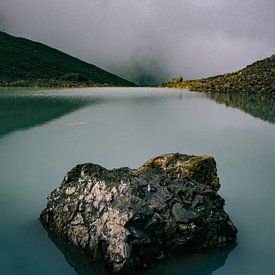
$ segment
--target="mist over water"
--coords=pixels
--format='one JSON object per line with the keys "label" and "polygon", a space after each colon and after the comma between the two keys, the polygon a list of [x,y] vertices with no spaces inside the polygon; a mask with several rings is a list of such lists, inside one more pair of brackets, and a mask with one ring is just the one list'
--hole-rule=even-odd
{"label": "mist over water", "polygon": [[255,61],[266,57],[274,53],[275,39],[273,30],[275,23],[274,15],[275,9],[275,2],[271,0],[245,0],[241,1],[211,0],[173,0],[169,1],[161,0],[142,0],[136,1],[122,0],[118,1],[96,0],[65,0],[24,0],[0,0],[0,29],[15,35],[42,42],[101,67],[130,80],[141,84],[165,81],[177,74],[182,74],[185,79],[196,78],[237,70]]}

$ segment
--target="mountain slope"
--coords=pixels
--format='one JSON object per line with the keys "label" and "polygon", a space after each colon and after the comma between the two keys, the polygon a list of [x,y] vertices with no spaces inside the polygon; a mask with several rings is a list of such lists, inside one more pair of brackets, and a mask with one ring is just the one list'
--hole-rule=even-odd
{"label": "mountain slope", "polygon": [[181,88],[185,88],[196,91],[216,93],[239,92],[246,92],[250,93],[270,95],[275,96],[275,54],[270,57],[256,62],[239,71],[222,75],[197,80],[183,81],[181,77],[176,77],[171,81],[161,85],[166,87]]}
{"label": "mountain slope", "polygon": [[82,61],[69,55],[40,43],[34,42],[27,39],[12,36],[6,33],[0,32],[0,86],[62,86],[66,87],[71,86],[134,86],[136,85],[115,75],[105,71],[95,66]]}

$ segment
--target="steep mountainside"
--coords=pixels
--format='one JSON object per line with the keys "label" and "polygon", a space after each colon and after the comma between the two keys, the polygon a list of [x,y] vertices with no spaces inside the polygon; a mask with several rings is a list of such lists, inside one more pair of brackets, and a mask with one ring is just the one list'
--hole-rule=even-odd
{"label": "steep mountainside", "polygon": [[95,66],[82,61],[60,51],[39,43],[31,41],[27,39],[14,37],[6,33],[0,32],[0,86],[44,86],[48,87],[55,86],[67,87],[74,86],[134,86],[136,85],[115,75],[101,69]]}
{"label": "steep mountainside", "polygon": [[272,56],[263,60],[254,63],[239,71],[222,75],[197,80],[183,81],[181,77],[177,77],[168,82],[169,83],[162,84],[162,86],[175,88],[185,88],[196,91],[215,93],[240,92],[246,92],[250,93],[270,95],[275,96],[275,55]]}

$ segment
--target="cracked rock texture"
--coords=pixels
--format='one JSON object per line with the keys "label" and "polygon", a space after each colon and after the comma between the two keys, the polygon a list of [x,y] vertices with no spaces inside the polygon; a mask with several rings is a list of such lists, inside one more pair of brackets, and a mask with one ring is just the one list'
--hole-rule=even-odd
{"label": "cracked rock texture", "polygon": [[41,214],[40,219],[52,238],[69,245],[89,257],[92,261],[96,262],[103,258],[110,270],[116,273],[130,273],[133,269],[147,266],[170,255],[212,247],[223,247],[235,241],[237,230],[223,208],[225,200],[216,193],[220,186],[214,158],[209,156],[192,156],[180,154],[164,154],[148,161],[138,169],[123,168],[108,170],[98,165],[89,163],[78,165],[66,175],[60,187],[54,190],[48,197],[48,204]]}

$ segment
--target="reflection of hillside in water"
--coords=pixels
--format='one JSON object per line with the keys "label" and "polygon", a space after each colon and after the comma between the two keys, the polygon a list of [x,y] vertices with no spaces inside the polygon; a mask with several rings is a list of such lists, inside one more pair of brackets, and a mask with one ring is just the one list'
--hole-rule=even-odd
{"label": "reflection of hillside in water", "polygon": [[239,109],[253,116],[272,123],[275,123],[275,98],[271,96],[266,96],[255,94],[241,93],[235,94],[237,93],[214,93],[212,94],[207,94],[207,98],[208,97],[214,100],[219,103],[222,103],[228,106]]}
{"label": "reflection of hillside in water", "polygon": [[69,113],[89,104],[97,104],[96,100],[94,102],[77,99],[73,98],[57,97],[33,96],[0,96],[0,137],[16,130],[25,129],[42,124]]}

